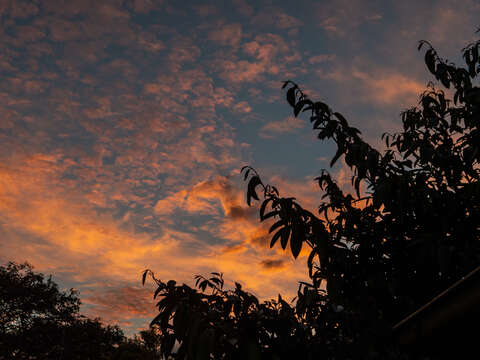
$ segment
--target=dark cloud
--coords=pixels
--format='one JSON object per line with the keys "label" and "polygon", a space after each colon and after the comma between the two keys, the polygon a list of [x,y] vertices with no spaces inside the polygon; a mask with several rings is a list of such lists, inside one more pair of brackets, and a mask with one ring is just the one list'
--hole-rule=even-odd
{"label": "dark cloud", "polygon": [[280,259],[266,259],[261,261],[261,265],[266,269],[278,269],[283,268],[286,264],[284,260]]}
{"label": "dark cloud", "polygon": [[248,208],[240,206],[232,206],[231,208],[230,206],[228,213],[231,218],[235,220],[240,219],[250,218],[252,214],[252,211]]}
{"label": "dark cloud", "polygon": [[82,295],[83,303],[89,306],[89,313],[103,318],[109,322],[116,322],[121,319],[127,319],[139,317],[145,318],[151,316],[155,313],[154,303],[152,293],[152,289],[144,287],[132,286],[128,286],[110,287],[106,284],[106,289],[96,289],[93,291],[85,291]]}

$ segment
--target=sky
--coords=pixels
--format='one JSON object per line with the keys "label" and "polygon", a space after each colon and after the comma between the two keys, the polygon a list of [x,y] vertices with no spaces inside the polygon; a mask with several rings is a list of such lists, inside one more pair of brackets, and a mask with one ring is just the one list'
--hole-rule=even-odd
{"label": "sky", "polygon": [[[414,105],[431,78],[416,47],[420,39],[429,40],[444,58],[460,63],[460,49],[475,39],[480,3],[472,0],[404,1],[326,0],[269,1],[237,0],[227,1],[115,0],[0,0],[0,263],[29,261],[37,271],[52,275],[62,289],[79,289],[84,314],[121,326],[128,335],[146,327],[155,314],[152,284],[141,285],[142,270],[151,269],[158,278],[193,285],[193,275],[223,272],[228,284],[237,281],[263,300],[282,294],[289,300],[295,295],[298,281],[307,279],[305,252],[296,260],[277,248],[269,249],[268,226],[258,220],[258,207],[247,207],[245,197],[246,187],[238,171],[247,164],[256,168],[264,181],[278,187],[282,196],[295,196],[304,207],[315,212],[322,196],[313,179],[328,165],[334,149],[333,144],[317,141],[306,116],[295,119],[280,87],[285,79],[295,80],[313,100],[323,100],[362,131],[364,138],[381,150],[380,134],[400,129],[400,111]],[[343,187],[350,182],[349,170],[340,161],[331,171]]]}

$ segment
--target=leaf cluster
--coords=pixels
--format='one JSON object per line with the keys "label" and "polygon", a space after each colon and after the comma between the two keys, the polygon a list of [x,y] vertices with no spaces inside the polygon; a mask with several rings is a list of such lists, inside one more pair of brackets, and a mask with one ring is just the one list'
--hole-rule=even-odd
{"label": "leaf cluster", "polygon": [[[145,276],[150,275],[157,285],[156,297],[159,313],[152,321],[151,326],[158,327],[162,343],[161,354],[166,359],[288,359],[294,357],[312,359],[320,355],[331,357],[340,355],[338,349],[344,344],[342,352],[348,358],[360,350],[353,345],[353,337],[338,326],[346,317],[339,306],[329,301],[325,291],[304,282],[300,283],[297,295],[297,302],[289,303],[278,294],[278,299],[261,302],[252,294],[242,289],[241,284],[235,283],[234,289],[224,289],[223,273],[212,273],[210,278],[196,275],[196,289],[185,284],[177,285],[175,281],[164,282],[156,278],[151,270],[146,270]],[[324,309],[320,315],[320,307]]]}

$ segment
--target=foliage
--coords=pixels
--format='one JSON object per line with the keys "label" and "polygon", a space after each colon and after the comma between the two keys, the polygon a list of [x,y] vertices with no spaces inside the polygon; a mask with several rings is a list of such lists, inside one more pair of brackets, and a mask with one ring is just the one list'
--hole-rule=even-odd
{"label": "foliage", "polygon": [[153,360],[160,359],[160,354],[159,350],[161,337],[154,326],[150,329],[140,331],[138,335],[135,335],[133,339],[126,339],[120,344],[112,358],[115,360],[132,360],[136,359],[143,360]]}
{"label": "foliage", "polygon": [[441,58],[428,42],[421,41],[418,50],[426,46],[425,61],[428,69],[453,97],[453,101],[431,83],[420,97],[419,104],[401,113],[403,129],[399,133],[383,135],[386,150],[382,153],[363,140],[359,130],[349,125],[346,119],[323,102],[313,101],[292,81],[285,81],[286,97],[296,116],[306,111],[320,140],[334,140],[337,150],[331,161],[332,167],[341,157],[353,173],[352,182],[354,194],[344,192],[325,169],[316,180],[324,193],[318,216],[304,209],[292,197],[281,197],[276,187],[264,184],[257,172],[249,166],[243,168],[244,179],[248,180],[247,201],[260,200],[257,189],[261,189],[263,199],[260,209],[260,221],[272,221],[270,247],[279,244],[296,258],[305,245],[309,248],[308,262],[310,281],[300,283],[296,301],[292,306],[280,298],[260,303],[256,297],[244,291],[238,283],[234,290],[224,290],[222,274],[213,273],[211,278],[196,277],[199,291],[172,281],[165,283],[152,276],[158,286],[154,296],[161,298],[158,303],[159,315],[151,322],[159,326],[163,338],[162,351],[165,357],[184,359],[231,359],[248,358],[277,359],[322,357],[328,359],[400,358],[391,336],[391,329],[394,324],[480,264],[480,181],[480,88],[472,83],[480,72],[479,40],[462,49],[466,69]]}
{"label": "foliage", "polygon": [[67,292],[60,291],[56,283],[49,276],[46,280],[43,274],[34,272],[29,263],[19,264],[11,262],[4,266],[0,266],[0,359],[132,359],[157,359],[157,350],[145,345],[152,344],[155,338],[150,331],[141,332],[142,340],[132,341],[125,338],[121,329],[117,326],[104,325],[99,319],[90,319],[79,314],[80,299],[74,289]]}
{"label": "foliage", "polygon": [[146,350],[152,353],[156,353],[158,352],[161,345],[161,338],[157,327],[154,326],[149,329],[139,331],[139,339],[143,346]]}
{"label": "foliage", "polygon": [[43,354],[45,357],[59,350],[53,342],[58,342],[58,337],[50,335],[52,328],[58,330],[75,322],[79,309],[80,301],[76,293],[71,289],[69,293],[61,292],[51,278],[45,279],[43,275],[34,272],[29,264],[16,264],[11,262],[4,266],[0,267],[0,347],[4,349],[4,353],[17,358],[25,357],[31,353]]}
{"label": "foliage", "polygon": [[68,293],[60,292],[57,285],[52,281],[51,277],[45,280],[43,275],[38,273],[34,273],[31,266],[27,263],[23,264],[16,264],[11,262],[4,266],[0,267],[0,327],[3,332],[19,331],[31,327],[37,320],[52,321],[66,323],[73,321],[79,309],[80,301],[73,289]]}

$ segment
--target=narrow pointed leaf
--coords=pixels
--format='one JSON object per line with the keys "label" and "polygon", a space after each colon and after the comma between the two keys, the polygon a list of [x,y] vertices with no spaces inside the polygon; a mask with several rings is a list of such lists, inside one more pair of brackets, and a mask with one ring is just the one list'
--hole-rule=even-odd
{"label": "narrow pointed leaf", "polygon": [[301,250],[305,236],[304,230],[302,225],[295,222],[292,226],[292,235],[290,241],[290,245],[293,257],[297,258]]}
{"label": "narrow pointed leaf", "polygon": [[432,74],[434,74],[436,73],[435,64],[435,53],[433,49],[430,49],[426,52],[425,57],[425,62],[427,66],[427,67]]}
{"label": "narrow pointed leaf", "polygon": [[295,97],[296,99],[295,93],[296,87],[291,87],[287,92],[286,99],[287,97],[287,101],[293,108],[295,105]]}
{"label": "narrow pointed leaf", "polygon": [[284,229],[285,229],[281,236],[281,246],[283,250],[285,250],[287,246],[291,231],[291,230],[290,226],[285,226]]}
{"label": "narrow pointed leaf", "polygon": [[274,215],[279,215],[279,211],[275,210],[276,211],[272,211],[264,215],[262,219],[261,217],[261,221],[263,221],[267,219],[276,216]]}
{"label": "narrow pointed leaf", "polygon": [[295,105],[294,110],[294,115],[296,118],[301,111],[305,104],[305,102],[306,101],[302,100],[300,101]]}
{"label": "narrow pointed leaf", "polygon": [[281,229],[275,233],[271,240],[270,244],[270,248],[272,248],[280,237],[281,237],[283,232],[284,232],[285,228],[283,228]]}
{"label": "narrow pointed leaf", "polygon": [[259,177],[257,176],[253,176],[250,180],[248,185],[247,192],[247,203],[249,207],[251,204],[251,198],[256,199],[254,200],[259,200],[258,196],[255,190],[256,186],[259,185],[263,185]]}
{"label": "narrow pointed leaf", "polygon": [[330,167],[334,167],[333,166],[335,163],[340,157],[343,153],[343,149],[342,148],[338,148],[336,153],[334,157],[332,159],[330,163]]}
{"label": "narrow pointed leaf", "polygon": [[283,225],[285,225],[285,221],[283,220],[281,220],[277,222],[272,225],[269,230],[269,233],[271,233],[276,229]]}
{"label": "narrow pointed leaf", "polygon": [[273,200],[272,198],[267,198],[269,199],[264,200],[261,206],[259,214],[260,216],[260,220],[263,221],[265,219],[264,216],[266,208],[269,202]]}

